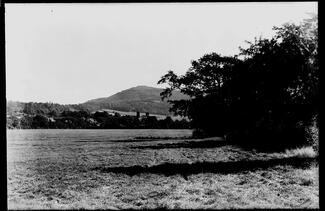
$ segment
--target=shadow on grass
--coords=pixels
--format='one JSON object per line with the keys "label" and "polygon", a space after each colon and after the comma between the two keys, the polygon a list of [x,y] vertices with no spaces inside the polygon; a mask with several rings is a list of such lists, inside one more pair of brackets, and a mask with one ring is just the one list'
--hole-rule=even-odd
{"label": "shadow on grass", "polygon": [[256,152],[271,153],[280,152],[284,152],[287,150],[299,148],[308,146],[309,145],[287,144],[277,144],[271,143],[255,144],[251,144],[248,142],[250,144],[247,144],[229,143],[234,146],[240,147],[242,150],[249,151],[255,150]]}
{"label": "shadow on grass", "polygon": [[166,144],[160,143],[156,145],[142,146],[134,146],[130,148],[143,149],[157,149],[176,148],[212,148],[224,146],[228,144],[226,141],[206,140],[208,141],[186,141],[178,143],[164,143]]}
{"label": "shadow on grass", "polygon": [[290,165],[296,167],[304,168],[308,168],[313,161],[315,161],[315,158],[308,158],[293,157],[289,158],[276,159],[264,160],[247,160],[239,161],[217,162],[200,162],[191,164],[185,163],[164,163],[159,165],[153,166],[141,166],[119,167],[96,167],[91,170],[99,171],[105,173],[121,173],[126,174],[131,176],[143,173],[160,174],[167,176],[175,175],[179,174],[184,176],[186,179],[188,175],[203,173],[217,173],[221,174],[238,173],[244,171],[251,171],[259,169],[265,169],[279,165]]}
{"label": "shadow on grass", "polygon": [[129,142],[133,143],[131,142],[150,142],[165,140],[190,140],[194,138],[188,137],[135,137],[135,138],[127,140],[116,140],[115,142],[129,143]]}
{"label": "shadow on grass", "polygon": [[136,140],[155,140],[160,139],[158,140],[163,139],[174,139],[172,140],[177,139],[194,139],[190,136],[187,136],[173,137],[164,136],[166,137],[147,136],[138,136],[133,138]]}

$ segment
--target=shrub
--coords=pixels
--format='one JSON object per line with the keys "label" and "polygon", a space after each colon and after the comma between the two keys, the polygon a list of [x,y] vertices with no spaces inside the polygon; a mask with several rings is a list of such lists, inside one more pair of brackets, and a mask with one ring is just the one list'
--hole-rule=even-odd
{"label": "shrub", "polygon": [[306,129],[305,133],[307,141],[308,141],[309,145],[311,145],[316,153],[319,154],[319,128],[317,122],[318,124],[317,116],[314,116],[314,117],[310,126],[307,126]]}
{"label": "shrub", "polygon": [[195,138],[204,138],[208,136],[204,131],[204,130],[197,128],[193,130],[192,137]]}

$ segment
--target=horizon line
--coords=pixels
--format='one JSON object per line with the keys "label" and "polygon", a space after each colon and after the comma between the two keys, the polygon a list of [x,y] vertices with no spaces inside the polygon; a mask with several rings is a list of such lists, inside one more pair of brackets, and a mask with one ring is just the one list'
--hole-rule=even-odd
{"label": "horizon line", "polygon": [[139,87],[146,87],[150,88],[163,89],[163,88],[156,87],[145,85],[136,85],[138,86],[129,87],[131,88],[124,89],[113,94],[109,96],[99,97],[92,99],[90,99],[84,102],[74,103],[61,103],[49,101],[30,101],[16,100],[8,99],[6,96],[6,103],[10,102],[27,103],[47,103],[52,104],[69,105],[79,105],[87,102],[91,100],[99,99],[103,98],[107,98],[119,93],[126,90]]}

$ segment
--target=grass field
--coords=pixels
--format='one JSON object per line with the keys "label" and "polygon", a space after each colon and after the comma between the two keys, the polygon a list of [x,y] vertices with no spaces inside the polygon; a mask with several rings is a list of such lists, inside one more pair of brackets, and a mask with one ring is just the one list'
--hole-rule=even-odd
{"label": "grass field", "polygon": [[230,208],[319,208],[319,190],[318,165],[316,155],[311,147],[281,152],[268,153],[244,150],[238,147],[227,145],[221,141],[213,140],[187,139],[192,133],[188,130],[12,130],[7,132],[7,145],[8,209],[111,209],[174,208],[180,209],[199,208],[223,209]]}

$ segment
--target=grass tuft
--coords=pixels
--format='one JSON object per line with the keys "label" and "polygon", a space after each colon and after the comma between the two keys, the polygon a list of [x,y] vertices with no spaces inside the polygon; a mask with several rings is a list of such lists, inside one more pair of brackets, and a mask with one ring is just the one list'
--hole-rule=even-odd
{"label": "grass tuft", "polygon": [[311,145],[307,147],[298,148],[294,149],[286,150],[285,155],[287,157],[291,157],[308,158],[314,158],[318,155],[317,154]]}

